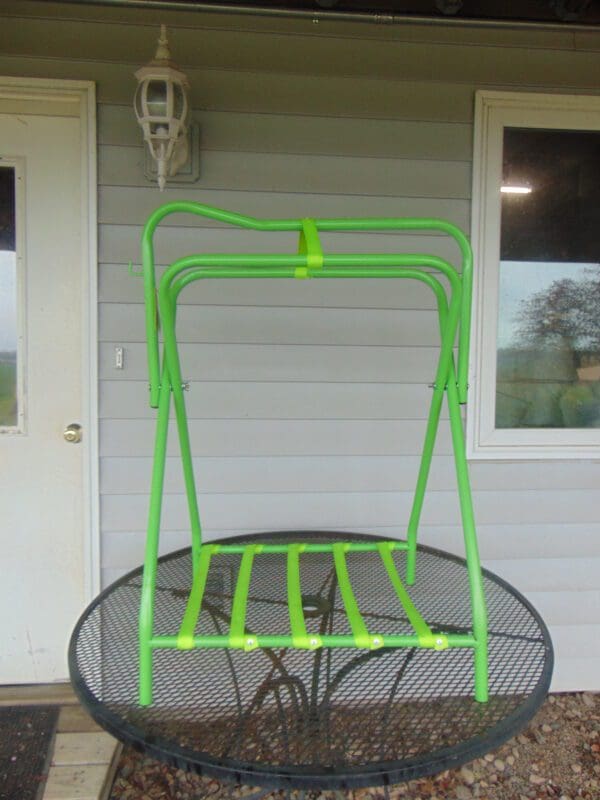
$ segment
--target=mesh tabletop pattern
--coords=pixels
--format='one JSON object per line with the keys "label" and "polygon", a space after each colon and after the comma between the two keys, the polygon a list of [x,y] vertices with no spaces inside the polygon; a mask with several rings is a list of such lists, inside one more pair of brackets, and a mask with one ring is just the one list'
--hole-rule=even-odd
{"label": "mesh tabletop pattern", "polygon": [[[280,787],[346,787],[393,783],[459,765],[493,748],[516,732],[533,714],[547,693],[552,669],[552,646],[544,624],[526,600],[499,578],[484,571],[484,583],[489,615],[489,703],[477,703],[473,698],[472,650],[454,649],[432,652],[416,648],[363,651],[352,649],[259,649],[249,652],[222,649],[158,650],[154,656],[154,703],[144,709],[138,705],[137,632],[141,571],[137,569],[110,587],[84,613],[73,634],[70,650],[71,678],[82,701],[98,722],[117,736],[174,765],[243,783]],[[411,599],[434,628],[444,633],[469,633],[471,621],[466,564],[459,558],[420,546],[416,584],[410,588]],[[330,553],[304,556],[301,587],[307,630],[317,635],[350,632]],[[398,598],[383,585],[378,553],[362,553],[347,562],[360,611],[370,629],[385,634],[412,630]],[[289,632],[284,555],[262,554],[253,569],[246,618],[247,631]],[[189,549],[161,558],[158,568],[155,631],[166,634],[179,626],[188,598],[191,562]],[[240,554],[220,554],[211,568],[196,632],[203,634],[227,633]],[[352,541],[362,538],[347,534],[294,532],[265,534],[227,542]],[[406,553],[397,550],[392,557],[402,578]]]}

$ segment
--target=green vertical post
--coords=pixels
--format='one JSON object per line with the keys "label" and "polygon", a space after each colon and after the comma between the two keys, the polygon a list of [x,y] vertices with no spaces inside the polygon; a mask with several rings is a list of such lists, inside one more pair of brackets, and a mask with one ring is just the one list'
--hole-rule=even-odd
{"label": "green vertical post", "polygon": [[406,567],[406,580],[408,585],[414,585],[416,573],[417,534],[425,495],[437,433],[445,389],[444,383],[440,384],[436,382],[433,388],[433,392],[426,429],[416,486],[407,529],[407,539],[408,545]]}
{"label": "green vertical post", "polygon": [[176,306],[166,286],[162,284],[159,290],[159,307],[163,328],[165,359],[169,365],[169,373],[179,439],[187,501],[191,528],[193,577],[197,574],[202,539],[201,526],[198,506],[196,488],[184,395],[184,390],[175,332],[176,314]]}
{"label": "green vertical post", "polygon": [[408,585],[414,585],[416,572],[417,532],[423,505],[426,487],[433,455],[443,400],[449,378],[452,356],[452,352],[461,306],[461,296],[462,284],[453,286],[450,308],[448,310],[445,295],[440,294],[440,289],[434,289],[437,301],[441,340],[440,352],[436,374],[419,470],[407,532],[408,549],[407,554],[406,579]]}
{"label": "green vertical post", "polygon": [[152,649],[149,643],[153,633],[154,599],[155,594],[159,536],[164,480],[170,401],[170,387],[166,366],[162,373],[162,382],[160,386],[151,488],[145,556],[142,584],[139,623],[139,652],[140,664],[139,699],[142,706],[150,705],[152,701]]}
{"label": "green vertical post", "polygon": [[456,384],[454,368],[451,364],[447,395],[459,498],[469,582],[474,635],[476,642],[474,650],[475,699],[480,702],[488,702],[487,614],[475,524],[471,490],[466,456],[464,432],[460,411],[458,388]]}

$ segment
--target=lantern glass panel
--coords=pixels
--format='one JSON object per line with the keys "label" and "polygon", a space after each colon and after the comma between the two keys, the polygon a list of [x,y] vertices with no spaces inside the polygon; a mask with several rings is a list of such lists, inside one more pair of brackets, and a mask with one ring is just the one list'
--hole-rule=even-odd
{"label": "lantern glass panel", "polygon": [[144,112],[143,103],[143,89],[144,85],[143,83],[139,83],[136,89],[134,100],[134,109],[138,120],[145,116]]}
{"label": "lantern glass panel", "polygon": [[178,121],[183,121],[185,113],[185,99],[183,89],[181,85],[175,82],[173,86],[174,94],[174,116]]}
{"label": "lantern glass panel", "polygon": [[146,101],[149,115],[153,117],[161,117],[165,118],[168,116],[167,111],[167,86],[165,81],[159,80],[151,80],[148,84],[146,94]]}

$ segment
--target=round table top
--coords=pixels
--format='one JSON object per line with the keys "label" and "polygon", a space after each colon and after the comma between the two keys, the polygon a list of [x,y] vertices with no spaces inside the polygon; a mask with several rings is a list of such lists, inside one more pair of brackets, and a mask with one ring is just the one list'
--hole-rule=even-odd
{"label": "round table top", "polygon": [[[496,575],[483,571],[489,621],[489,701],[483,705],[473,699],[473,655],[471,650],[382,649],[371,651],[348,649],[295,650],[291,649],[154,651],[154,703],[144,708],[137,703],[137,624],[141,583],[141,567],[109,586],[84,612],[73,633],[69,654],[72,683],[82,702],[97,722],[123,741],[173,765],[241,784],[293,788],[345,788],[396,783],[458,766],[495,748],[522,728],[542,703],[548,691],[553,663],[552,645],[544,622],[524,597]],[[468,632],[471,618],[466,567],[463,559],[420,545],[415,586],[410,587],[411,599],[432,628],[445,632]],[[348,567],[359,607],[368,627],[384,634],[410,630],[401,605],[380,576],[377,553],[348,555]],[[330,554],[311,554],[302,560],[302,590],[308,631],[342,633],[350,632]],[[254,563],[246,617],[247,630],[289,631],[284,556],[263,554]],[[191,569],[191,554],[188,548],[159,559],[155,615],[155,634],[176,632],[186,607]],[[210,570],[199,624],[201,633],[226,633],[240,555],[220,555]],[[256,534],[228,542],[328,541],[366,539],[347,533],[297,532]],[[403,578],[405,554],[397,550],[394,559]]]}

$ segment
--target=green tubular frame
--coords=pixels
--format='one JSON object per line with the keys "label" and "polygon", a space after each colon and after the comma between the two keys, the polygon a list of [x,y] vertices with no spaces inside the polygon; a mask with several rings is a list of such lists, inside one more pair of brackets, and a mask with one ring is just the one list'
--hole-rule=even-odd
{"label": "green tubular frame", "polygon": [[[488,701],[487,644],[487,619],[467,463],[460,405],[466,403],[473,264],[470,245],[462,232],[448,221],[430,218],[399,218],[260,220],[197,203],[176,201],[158,208],[147,221],[142,235],[142,252],[151,407],[158,409],[139,625],[140,703],[148,706],[152,701],[152,654],[155,649],[233,648],[247,650],[272,647],[289,647],[313,650],[322,647],[349,647],[369,650],[384,647],[416,647],[441,650],[451,647],[472,648],[474,655],[474,696],[479,703]],[[289,544],[203,544],[176,333],[177,298],[188,284],[205,279],[236,279],[240,278],[300,279],[399,278],[421,281],[433,291],[437,305],[440,333],[440,349],[417,482],[405,540],[319,544],[301,542]],[[472,616],[472,631],[465,634],[433,632],[413,604],[391,558],[394,550],[406,551],[406,584],[413,585],[416,575],[417,534],[444,396],[448,407],[466,555]],[[155,635],[153,625],[158,549],[171,397],[174,405],[191,529],[192,561],[191,590],[179,631],[170,635]],[[153,239],[156,228],[166,216],[176,213],[188,213],[261,232],[296,231],[299,235],[298,254],[192,255],[173,262],[156,283]],[[320,247],[319,233],[335,231],[424,231],[442,233],[454,238],[460,253],[461,270],[439,257],[423,254],[325,254]],[[391,585],[414,633],[392,635],[369,631],[360,612],[349,578],[347,557],[366,552],[379,553],[383,580]],[[330,553],[352,634],[315,635],[307,632],[300,589],[300,564],[313,553]],[[286,576],[290,632],[284,636],[246,630],[246,607],[254,560],[266,552],[287,557],[281,573]],[[195,632],[212,559],[222,553],[236,553],[242,556],[234,593],[229,634],[199,636]],[[435,273],[441,273],[449,284],[448,294]],[[455,368],[453,348],[458,336],[458,364]],[[163,337],[162,356],[159,341],[159,319]]]}

